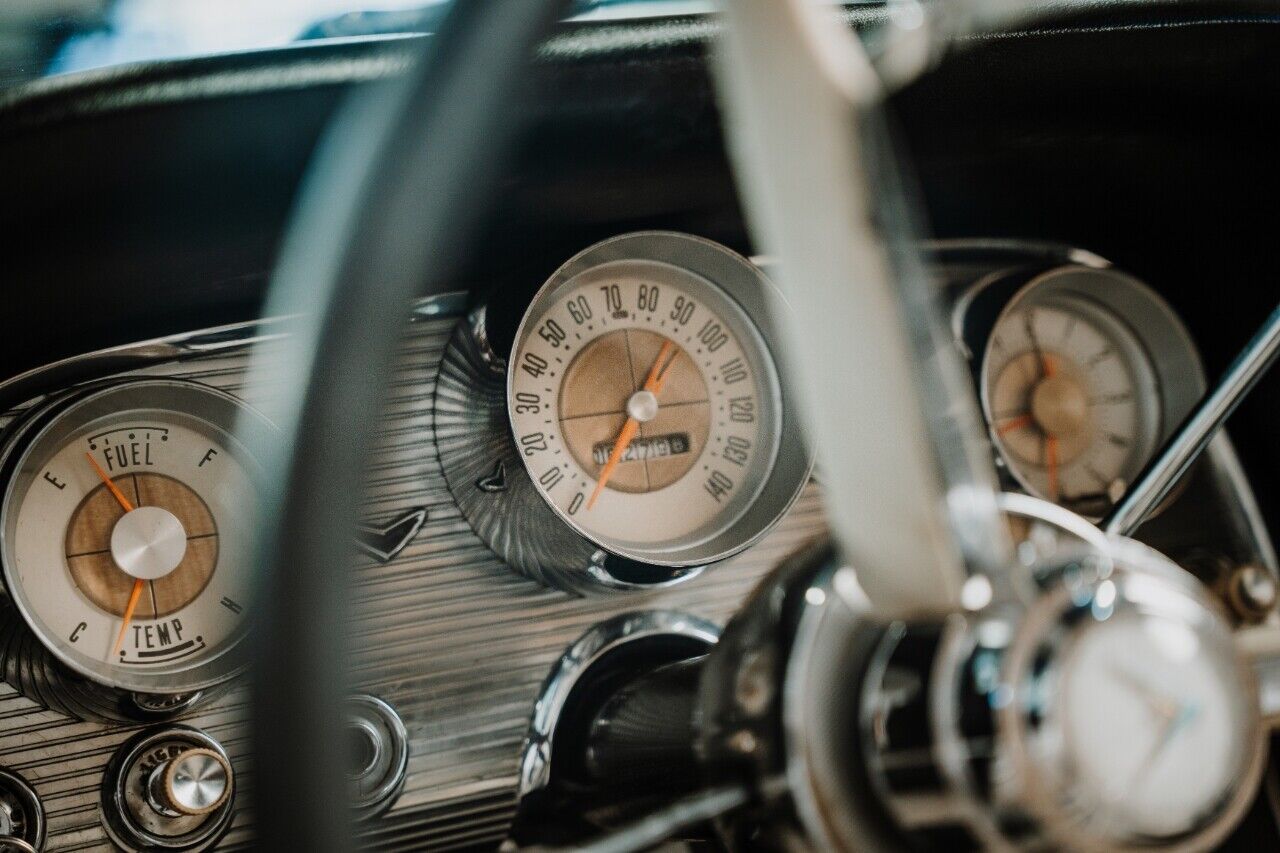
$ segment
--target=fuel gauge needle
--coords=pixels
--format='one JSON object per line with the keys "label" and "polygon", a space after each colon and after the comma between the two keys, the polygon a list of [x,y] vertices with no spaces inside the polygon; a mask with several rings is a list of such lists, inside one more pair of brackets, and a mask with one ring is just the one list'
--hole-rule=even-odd
{"label": "fuel gauge needle", "polygon": [[[118,655],[122,646],[135,611],[146,583],[143,579],[135,579],[133,587],[123,615],[123,622],[112,652],[113,656]],[[97,462],[90,453],[86,452],[85,456],[106,487],[126,513],[134,511],[134,506]]]}

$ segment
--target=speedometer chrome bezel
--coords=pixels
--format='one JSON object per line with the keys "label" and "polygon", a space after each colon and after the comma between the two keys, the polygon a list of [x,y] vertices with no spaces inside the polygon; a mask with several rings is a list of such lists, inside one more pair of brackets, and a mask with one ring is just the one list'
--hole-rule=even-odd
{"label": "speedometer chrome bezel", "polygon": [[49,653],[76,674],[112,689],[147,694],[176,695],[203,690],[222,683],[243,671],[248,661],[236,653],[247,631],[247,624],[236,628],[222,648],[187,665],[160,671],[134,670],[68,654],[43,620],[36,615],[11,561],[16,490],[36,469],[27,470],[37,449],[76,433],[67,417],[86,415],[87,422],[128,409],[173,410],[179,417],[223,432],[218,441],[237,450],[237,460],[252,482],[261,476],[260,466],[246,447],[275,432],[275,426],[261,413],[229,393],[185,378],[132,378],[95,383],[45,402],[16,424],[0,449],[0,475],[4,481],[0,507],[0,566],[6,591],[26,625]]}

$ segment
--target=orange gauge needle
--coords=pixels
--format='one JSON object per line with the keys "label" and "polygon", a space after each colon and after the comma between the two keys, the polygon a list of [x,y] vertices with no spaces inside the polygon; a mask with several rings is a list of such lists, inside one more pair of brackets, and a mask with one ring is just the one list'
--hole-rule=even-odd
{"label": "orange gauge needle", "polygon": [[[118,655],[122,646],[145,584],[142,579],[135,579],[123,617],[122,625],[112,652],[113,656]],[[86,452],[86,457],[91,465],[106,487],[122,507],[126,513],[133,511],[134,507],[124,494],[95,460],[90,453]]]}
{"label": "orange gauge needle", "polygon": [[134,508],[132,504],[118,487],[96,461],[90,453],[86,452],[85,455],[91,465],[104,484],[126,512],[131,512]]}
{"label": "orange gauge needle", "polygon": [[[596,486],[587,504],[588,511],[592,508],[619,464],[623,454],[639,429],[639,421],[632,417],[628,417],[614,443],[609,456],[599,475]],[[646,378],[642,390],[657,394],[661,389],[678,353],[678,349],[672,340],[665,340]]]}
{"label": "orange gauge needle", "polygon": [[123,616],[122,625],[112,652],[113,656],[119,654],[141,595],[145,586],[145,581],[136,578]]}
{"label": "orange gauge needle", "polygon": [[1033,416],[1029,413],[1009,419],[997,428],[997,434],[1002,436],[1012,431],[1031,425],[1033,422]]}

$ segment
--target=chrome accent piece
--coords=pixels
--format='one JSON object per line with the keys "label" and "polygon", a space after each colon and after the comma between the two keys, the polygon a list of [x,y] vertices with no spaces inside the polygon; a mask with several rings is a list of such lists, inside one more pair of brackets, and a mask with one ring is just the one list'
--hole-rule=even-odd
{"label": "chrome accent piece", "polygon": [[1241,654],[1251,662],[1258,685],[1259,710],[1264,723],[1274,729],[1280,729],[1280,625],[1274,619],[1268,624],[1246,627],[1236,633],[1236,642]]}
{"label": "chrome accent piece", "polygon": [[[833,526],[844,550],[858,561],[861,586],[884,612],[946,611],[956,605],[967,571],[987,573],[1002,598],[1019,594],[1005,587],[1009,540],[994,506],[995,484],[980,440],[980,422],[972,392],[934,305],[934,295],[913,252],[881,229],[899,224],[906,212],[886,167],[871,175],[872,154],[883,155],[887,146],[867,130],[884,92],[862,46],[831,11],[806,0],[748,0],[721,4],[728,27],[718,49],[717,79],[728,107],[729,137],[746,206],[767,252],[779,256],[778,284],[795,313],[784,338],[799,369],[789,379],[801,390],[806,422],[823,464]],[[887,194],[898,207],[881,203]]]}
{"label": "chrome accent piece", "polygon": [[180,753],[155,767],[146,783],[148,802],[155,811],[169,817],[205,815],[219,808],[231,796],[233,788],[233,772],[224,754],[205,747],[195,747]]}
{"label": "chrome accent piece", "polygon": [[[833,561],[815,576],[805,595],[783,681],[781,711],[785,749],[785,773],[797,818],[816,850],[881,850],[885,848],[868,814],[871,797],[850,792],[840,749],[833,749],[828,733],[855,729],[857,722],[843,696],[853,692],[851,686],[859,677],[858,653],[874,638],[875,622],[868,598],[846,592],[859,588],[854,569]],[[874,656],[865,666],[871,674],[863,677],[878,683],[884,664],[883,656]],[[840,642],[826,642],[833,637],[841,638]]]}
{"label": "chrome accent piece", "polygon": [[389,704],[372,695],[356,695],[347,701],[348,724],[350,735],[363,739],[368,749],[368,759],[363,767],[353,768],[349,775],[354,788],[352,803],[358,819],[368,820],[381,814],[390,808],[404,787],[409,754],[408,734],[402,719]]}
{"label": "chrome accent piece", "polygon": [[110,542],[112,556],[117,565],[127,574],[137,579],[152,580],[168,576],[181,562],[187,550],[187,533],[181,521],[172,513],[162,507],[141,506],[127,512],[113,527]]}
{"label": "chrome accent piece", "polygon": [[[1036,576],[1045,593],[1024,611],[999,608],[934,624],[896,624],[887,631],[864,686],[862,730],[867,743],[877,744],[869,759],[873,783],[897,822],[908,831],[959,823],[986,847],[1045,846],[1075,849],[1128,849],[1130,845],[1168,843],[1180,849],[1205,849],[1221,841],[1252,802],[1265,762],[1266,748],[1253,675],[1238,647],[1222,608],[1197,579],[1151,549],[1132,540],[1106,536],[1067,510],[1023,494],[1001,497],[1002,508],[1032,525],[1024,546],[1019,548],[1021,568]],[[1073,770],[1093,744],[1073,739],[1063,727],[1067,660],[1085,632],[1101,629],[1117,614],[1140,613],[1163,629],[1197,640],[1200,654],[1217,654],[1246,722],[1235,771],[1223,777],[1228,786],[1185,831],[1166,837],[1149,837],[1098,805],[1107,799]],[[911,716],[926,708],[931,728],[906,744],[875,736],[890,725],[885,715],[914,702]],[[1194,719],[1198,708],[1178,704],[1161,714],[1187,714],[1178,724]],[[914,685],[909,694],[893,695],[906,681]],[[907,638],[914,644],[904,656],[897,653]],[[963,699],[967,712],[958,714],[956,703]],[[938,776],[945,785],[922,781]]]}
{"label": "chrome accent piece", "polygon": [[[505,363],[493,354],[484,335],[485,310],[481,307],[455,329],[442,362],[435,398],[435,441],[446,483],[465,518],[506,564],[536,581],[583,594],[595,591],[596,580],[604,588],[627,589],[629,585],[612,577],[605,567],[606,556],[593,544],[567,527],[536,491],[512,439],[508,420]],[[688,570],[675,570],[665,575],[663,581],[674,582],[693,574]]]}
{"label": "chrome accent piece", "polygon": [[[637,607],[680,610],[715,623],[731,617],[754,584],[786,555],[825,532],[819,489],[811,485],[770,536],[699,582],[612,599],[582,599],[538,585],[511,572],[471,529],[450,494],[433,437],[435,381],[463,299],[456,295],[449,310],[420,316],[406,330],[368,471],[363,517],[371,523],[423,507],[429,513],[418,535],[386,564],[367,556],[355,557],[353,671],[358,689],[384,698],[403,715],[410,744],[405,790],[386,814],[361,826],[368,842],[381,850],[404,851],[466,843],[497,845],[505,836],[518,804],[521,752],[544,675],[570,643],[596,623]],[[171,711],[185,713],[184,721],[217,736],[238,769],[248,760],[247,695],[237,683],[221,695],[204,694],[198,711],[183,702],[121,712],[118,702],[59,668],[0,595],[0,718],[0,762],[26,775],[46,803],[56,803],[48,818],[49,849],[102,847],[109,843],[99,822],[97,781],[111,753],[132,731],[93,719],[146,720]],[[172,349],[113,348],[137,356],[126,360],[73,359],[89,367],[84,378],[103,378],[125,363],[131,376],[172,376],[195,380],[237,395],[265,413],[271,413],[274,386],[248,382],[246,347],[277,345],[261,324],[243,324],[231,338],[171,360]],[[252,817],[238,807],[221,849],[242,848],[252,842]],[[29,403],[8,383],[0,385],[1,428]],[[57,371],[26,386],[61,391],[66,373]]]}
{"label": "chrome accent piece", "polygon": [[1267,569],[1251,564],[1244,564],[1234,569],[1226,583],[1227,600],[1240,618],[1247,622],[1260,622],[1274,610],[1277,600],[1277,583],[1275,575]]}
{"label": "chrome accent piece", "polygon": [[233,324],[113,347],[71,357],[30,370],[0,382],[0,407],[6,410],[49,393],[62,390],[77,384],[173,361],[225,351],[232,351],[248,346],[276,340],[287,334],[287,327],[294,319],[285,317]]}
{"label": "chrome accent piece", "polygon": [[419,508],[395,516],[382,526],[365,522],[358,525],[356,539],[356,547],[362,552],[385,563],[394,558],[419,532],[427,517],[427,509]]}
{"label": "chrome accent piece", "polygon": [[43,850],[46,833],[45,813],[41,802],[35,791],[20,774],[0,766],[0,851],[4,851],[7,843],[10,850]]}
{"label": "chrome accent piece", "polygon": [[1170,492],[1215,436],[1221,426],[1280,354],[1280,307],[1276,308],[1231,365],[1215,387],[1190,413],[1101,524],[1108,533],[1131,535]]}
{"label": "chrome accent piece", "polygon": [[574,687],[585,673],[605,655],[625,645],[644,639],[663,636],[678,636],[702,642],[709,648],[718,641],[720,628],[706,619],[675,611],[642,611],[622,614],[595,625],[570,645],[551,669],[539,693],[520,763],[519,794],[521,798],[546,786],[550,779],[553,743],[559,717]]}
{"label": "chrome accent piece", "polygon": [[[148,729],[136,734],[116,751],[102,778],[101,819],[112,842],[127,851],[159,850],[204,851],[216,844],[232,821],[234,786],[231,761],[217,740],[197,728],[176,725]],[[191,774],[199,770],[199,781]]]}
{"label": "chrome accent piece", "polygon": [[[88,381],[197,357],[237,351],[286,338],[298,317],[282,316],[229,324],[106,348],[70,357],[38,367],[0,381],[0,408],[6,411],[42,395]],[[468,298],[467,291],[452,291],[417,299],[410,308],[410,318],[416,320],[460,316]],[[6,424],[12,415],[0,416],[0,425]]]}

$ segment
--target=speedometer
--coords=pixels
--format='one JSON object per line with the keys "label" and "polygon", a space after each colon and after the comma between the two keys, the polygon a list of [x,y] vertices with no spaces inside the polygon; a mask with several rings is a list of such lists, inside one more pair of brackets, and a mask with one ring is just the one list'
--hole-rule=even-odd
{"label": "speedometer", "polygon": [[774,342],[774,323],[786,307],[758,266],[720,244],[678,232],[640,232],[605,240],[573,256],[544,283],[522,315],[507,360],[490,351],[483,310],[457,330],[444,361],[437,390],[437,439],[446,478],[467,519],[505,562],[531,577],[577,591],[649,587],[683,580],[755,543],[784,515],[807,482],[811,464]]}
{"label": "speedometer", "polygon": [[688,269],[641,257],[602,262],[566,279],[555,280],[537,296],[517,334],[508,385],[512,427],[520,452],[541,495],[572,526],[618,553],[654,563],[677,561],[689,550],[714,538],[740,518],[762,487],[777,455],[782,396],[771,354],[751,320],[721,287]]}

